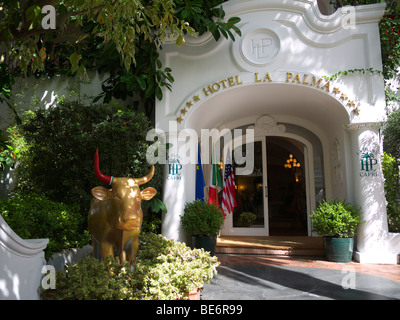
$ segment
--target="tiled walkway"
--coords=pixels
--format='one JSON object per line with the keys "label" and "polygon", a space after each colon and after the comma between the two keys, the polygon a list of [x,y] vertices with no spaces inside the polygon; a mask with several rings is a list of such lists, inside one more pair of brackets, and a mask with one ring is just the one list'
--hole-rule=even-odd
{"label": "tiled walkway", "polygon": [[311,257],[289,256],[273,256],[251,255],[233,255],[222,254],[217,256],[222,266],[243,265],[286,266],[297,267],[318,268],[336,270],[342,270],[344,266],[347,266],[354,269],[355,272],[360,273],[364,273],[386,278],[400,283],[400,265],[363,264],[358,263],[353,261],[349,263],[337,263],[328,261],[322,257]]}
{"label": "tiled walkway", "polygon": [[212,280],[210,284],[206,284],[201,296],[203,300],[330,300],[363,300],[400,299],[400,265],[383,265],[361,264],[356,262],[344,263],[338,263],[330,262],[321,257],[278,256],[256,255],[218,254],[217,256],[221,264],[218,268],[218,273]]}

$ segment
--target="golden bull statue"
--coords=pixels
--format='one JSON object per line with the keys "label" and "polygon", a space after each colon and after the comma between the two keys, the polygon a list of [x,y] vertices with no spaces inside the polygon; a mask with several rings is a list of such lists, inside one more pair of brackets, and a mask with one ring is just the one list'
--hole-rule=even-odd
{"label": "golden bull statue", "polygon": [[141,200],[150,200],[156,193],[155,188],[149,187],[141,191],[138,187],[150,181],[154,174],[154,166],[152,166],[150,171],[145,177],[139,178],[114,177],[105,175],[100,172],[99,165],[98,147],[96,151],[94,164],[96,177],[102,182],[111,185],[111,190],[100,186],[95,187],[91,191],[94,198],[91,203],[88,220],[88,225],[92,236],[93,256],[100,258],[104,261],[107,256],[119,256],[121,264],[126,261],[132,263],[135,261],[139,244],[139,235],[143,217],[143,213],[141,207]]}

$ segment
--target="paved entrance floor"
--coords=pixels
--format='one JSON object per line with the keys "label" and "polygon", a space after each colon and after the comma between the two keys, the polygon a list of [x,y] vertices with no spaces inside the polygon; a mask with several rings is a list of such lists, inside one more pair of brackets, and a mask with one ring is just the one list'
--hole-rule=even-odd
{"label": "paved entrance floor", "polygon": [[206,284],[201,295],[201,300],[348,300],[352,299],[361,300],[381,300],[393,299],[400,300],[400,265],[392,265],[360,264],[356,262],[344,263],[336,263],[328,261],[322,257],[307,257],[252,255],[216,254],[221,264],[218,268],[218,274],[214,276],[210,284]]}

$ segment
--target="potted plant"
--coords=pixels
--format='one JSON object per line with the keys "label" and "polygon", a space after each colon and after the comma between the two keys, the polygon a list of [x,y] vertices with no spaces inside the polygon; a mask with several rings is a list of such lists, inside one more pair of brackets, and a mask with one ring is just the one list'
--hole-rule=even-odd
{"label": "potted plant", "polygon": [[215,255],[216,238],[219,233],[224,221],[222,209],[218,205],[206,203],[199,200],[194,201],[185,205],[184,213],[181,217],[182,228],[189,234],[192,236],[192,246],[195,248],[202,248],[207,251],[210,251],[211,255]]}
{"label": "potted plant", "polygon": [[243,227],[250,227],[256,219],[257,218],[255,214],[250,212],[242,212],[239,217],[239,225]]}
{"label": "potted plant", "polygon": [[344,201],[338,200],[322,201],[311,215],[312,229],[320,235],[323,236],[323,239],[325,254],[330,261],[339,262],[347,262],[351,261],[352,257],[354,240],[353,240],[357,227],[363,221],[360,217],[361,211],[360,209]]}

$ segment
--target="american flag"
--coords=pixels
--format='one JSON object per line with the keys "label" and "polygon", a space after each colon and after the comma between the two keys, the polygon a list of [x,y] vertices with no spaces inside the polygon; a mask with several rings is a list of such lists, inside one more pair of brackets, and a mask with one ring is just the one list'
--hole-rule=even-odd
{"label": "american flag", "polygon": [[238,206],[237,205],[236,201],[235,188],[235,183],[233,170],[232,165],[230,159],[230,153],[228,149],[228,153],[227,160],[225,166],[224,183],[223,187],[223,191],[222,208],[224,212],[224,216],[233,212],[234,207]]}

